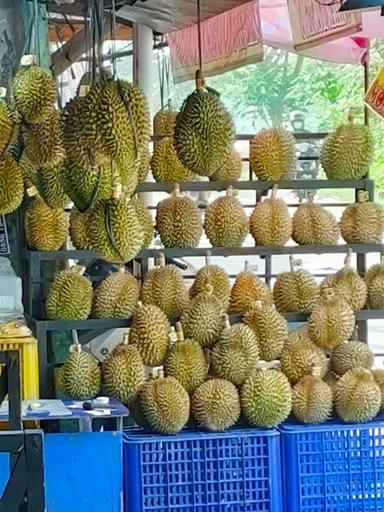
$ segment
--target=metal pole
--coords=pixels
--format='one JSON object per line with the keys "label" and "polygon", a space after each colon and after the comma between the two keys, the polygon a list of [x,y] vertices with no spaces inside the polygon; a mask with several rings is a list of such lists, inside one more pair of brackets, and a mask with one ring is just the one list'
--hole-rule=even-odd
{"label": "metal pole", "polygon": [[152,30],[148,27],[134,23],[133,26],[133,83],[141,88],[147,98],[151,114],[152,115],[153,78],[153,35]]}

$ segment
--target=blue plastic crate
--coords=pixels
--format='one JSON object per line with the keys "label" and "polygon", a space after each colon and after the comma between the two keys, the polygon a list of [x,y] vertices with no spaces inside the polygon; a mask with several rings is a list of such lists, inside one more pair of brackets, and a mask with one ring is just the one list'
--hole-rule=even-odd
{"label": "blue plastic crate", "polygon": [[358,425],[347,425],[343,423],[333,422],[318,426],[308,426],[288,423],[280,427],[282,435],[282,445],[285,507],[286,512],[384,512],[384,420]]}
{"label": "blue plastic crate", "polygon": [[280,434],[275,430],[248,430],[234,430],[223,433],[211,433],[184,431],[174,436],[153,435],[131,430],[124,433],[124,491],[125,511],[133,512],[282,512],[281,454],[280,449]]}

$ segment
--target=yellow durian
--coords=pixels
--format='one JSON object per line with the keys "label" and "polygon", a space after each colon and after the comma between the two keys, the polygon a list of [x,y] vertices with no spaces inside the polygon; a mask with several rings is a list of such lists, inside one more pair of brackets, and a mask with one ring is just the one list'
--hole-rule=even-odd
{"label": "yellow durian", "polygon": [[340,223],[341,233],[344,240],[350,244],[374,244],[381,243],[384,230],[384,208],[380,205],[369,201],[368,194],[361,190],[358,193],[358,202],[350,205],[343,212]]}
{"label": "yellow durian", "polygon": [[271,290],[265,282],[250,269],[249,262],[246,260],[244,270],[237,275],[231,291],[230,299],[229,312],[232,314],[244,314],[258,301],[269,305],[273,304],[273,298]]}
{"label": "yellow durian", "polygon": [[22,171],[18,164],[10,154],[6,154],[4,158],[0,162],[0,214],[8,214],[16,210],[21,205],[24,194],[24,187]]}
{"label": "yellow durian", "polygon": [[242,158],[239,152],[233,147],[226,160],[222,163],[221,167],[209,178],[212,181],[237,181],[240,179],[242,171]]}
{"label": "yellow durian", "polygon": [[384,257],[380,264],[376,264],[369,268],[364,278],[367,287],[368,293],[368,304],[370,308],[375,309],[384,309]]}
{"label": "yellow durian", "polygon": [[340,232],[337,221],[333,214],[329,211],[325,209],[322,205],[314,203],[314,195],[310,194],[308,201],[299,205],[292,219],[293,229],[292,238],[300,245],[316,244],[321,245],[332,245],[336,244],[340,236]]}
{"label": "yellow durian", "polygon": [[158,182],[170,182],[177,183],[190,181],[194,179],[194,174],[187,169],[180,161],[177,156],[176,149],[175,151],[173,138],[167,137],[155,143],[153,154],[151,160],[151,165],[152,173],[157,183]]}
{"label": "yellow durian", "polygon": [[66,240],[68,233],[68,222],[66,212],[62,209],[53,209],[48,207],[41,197],[35,197],[27,208],[25,214],[25,233],[28,245],[32,249],[40,251],[58,251],[62,247]]}

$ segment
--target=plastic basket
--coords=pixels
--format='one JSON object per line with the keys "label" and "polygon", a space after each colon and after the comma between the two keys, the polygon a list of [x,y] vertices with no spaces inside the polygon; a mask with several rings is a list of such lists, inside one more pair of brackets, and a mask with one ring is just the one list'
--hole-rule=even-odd
{"label": "plastic basket", "polygon": [[349,425],[332,422],[319,426],[309,426],[286,424],[280,428],[282,435],[285,509],[288,512],[384,512],[384,418],[377,421],[359,425]]}
{"label": "plastic basket", "polygon": [[39,398],[39,377],[38,354],[38,344],[36,339],[32,337],[26,337],[22,338],[0,338],[0,350],[19,350],[20,354],[20,365],[21,383],[22,399],[32,399]]}
{"label": "plastic basket", "polygon": [[280,453],[280,434],[274,430],[234,430],[224,433],[211,433],[184,431],[174,436],[168,436],[145,434],[134,429],[125,431],[124,440],[124,491],[125,511],[133,512],[282,512],[281,458]]}

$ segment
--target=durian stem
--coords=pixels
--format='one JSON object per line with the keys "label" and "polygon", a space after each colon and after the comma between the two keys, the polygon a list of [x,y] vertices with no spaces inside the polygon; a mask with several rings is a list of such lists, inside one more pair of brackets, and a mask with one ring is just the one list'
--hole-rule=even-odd
{"label": "durian stem", "polygon": [[356,109],[354,108],[350,108],[348,111],[348,120],[350,124],[354,124]]}
{"label": "durian stem", "polygon": [[120,184],[116,184],[115,186],[114,184],[112,191],[112,195],[113,199],[119,199],[122,194],[122,185]]}
{"label": "durian stem", "polygon": [[72,337],[74,344],[80,347],[81,349],[81,346],[79,342],[77,330],[73,329],[72,332]]}
{"label": "durian stem", "polygon": [[206,251],[205,260],[205,265],[208,266],[211,264],[211,251]]}
{"label": "durian stem", "polygon": [[138,301],[136,305],[139,309],[143,307],[143,302],[142,301]]}
{"label": "durian stem", "polygon": [[292,255],[289,256],[290,264],[290,268],[291,272],[294,272],[295,268],[295,265],[294,256]]}
{"label": "durian stem", "polygon": [[177,197],[179,197],[181,194],[180,187],[181,186],[177,183],[174,184],[174,189],[172,193],[172,196]]}
{"label": "durian stem", "polygon": [[177,322],[175,325],[176,334],[177,338],[177,342],[185,341],[184,340],[184,335],[182,326],[180,322]]}
{"label": "durian stem", "polygon": [[352,262],[352,249],[350,248],[347,249],[347,254],[344,261],[344,265],[350,267]]}
{"label": "durian stem", "polygon": [[230,327],[230,322],[229,317],[226,313],[224,316],[224,329],[229,329]]}
{"label": "durian stem", "polygon": [[205,81],[203,76],[202,73],[201,69],[199,69],[196,71],[195,80],[195,86],[197,90],[199,90],[204,89],[205,85]]}
{"label": "durian stem", "polygon": [[244,271],[248,271],[250,270],[250,266],[249,261],[245,261],[244,266]]}
{"label": "durian stem", "polygon": [[80,275],[84,275],[86,271],[86,267],[84,266],[79,265],[75,265],[72,269],[72,271]]}
{"label": "durian stem", "polygon": [[128,345],[129,343],[129,335],[128,333],[124,333],[123,338],[123,345]]}
{"label": "durian stem", "polygon": [[274,184],[271,191],[271,196],[272,198],[276,198],[277,193],[278,189],[278,184]]}
{"label": "durian stem", "polygon": [[382,254],[380,260],[381,264],[384,265],[384,254]]}
{"label": "durian stem", "polygon": [[125,265],[120,265],[118,269],[118,273],[123,274],[125,274]]}
{"label": "durian stem", "polygon": [[367,191],[363,190],[358,190],[357,196],[358,198],[358,202],[361,203],[368,202],[369,200],[369,194]]}
{"label": "durian stem", "polygon": [[158,262],[157,263],[159,267],[165,267],[166,263],[165,257],[164,253],[160,253],[158,258]]}
{"label": "durian stem", "polygon": [[236,194],[235,193],[235,192],[232,186],[230,186],[227,188],[226,195],[229,197]]}
{"label": "durian stem", "polygon": [[315,197],[315,193],[313,192],[312,192],[308,194],[308,203],[313,204],[314,202]]}
{"label": "durian stem", "polygon": [[275,369],[279,368],[280,364],[280,361],[276,360],[275,360],[268,362],[261,360],[257,363],[257,369],[262,371],[266,371],[271,369]]}

